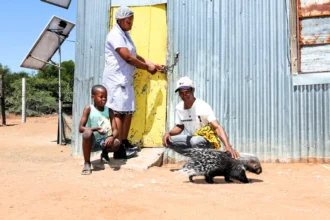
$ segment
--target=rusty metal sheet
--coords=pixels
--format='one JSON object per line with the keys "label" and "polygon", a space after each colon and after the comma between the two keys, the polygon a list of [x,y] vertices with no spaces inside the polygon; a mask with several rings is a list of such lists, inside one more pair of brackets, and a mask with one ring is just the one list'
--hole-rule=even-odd
{"label": "rusty metal sheet", "polygon": [[300,0],[299,11],[299,18],[312,17],[326,16],[330,16],[330,0]]}
{"label": "rusty metal sheet", "polygon": [[329,44],[330,42],[330,17],[323,17],[325,18],[318,17],[320,18],[316,18],[304,19],[302,20],[300,26],[301,24],[300,45],[312,45],[325,44]]}

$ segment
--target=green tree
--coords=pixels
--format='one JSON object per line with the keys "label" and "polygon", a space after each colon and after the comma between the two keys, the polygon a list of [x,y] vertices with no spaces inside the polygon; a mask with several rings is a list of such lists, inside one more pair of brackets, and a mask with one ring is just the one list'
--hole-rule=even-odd
{"label": "green tree", "polygon": [[68,83],[69,83],[69,87],[71,87],[73,92],[74,79],[74,75],[75,65],[73,61],[71,60],[67,61],[62,62],[61,67],[62,65],[63,71],[61,73],[62,76],[64,81]]}
{"label": "green tree", "polygon": [[[51,92],[44,89],[39,89],[44,87],[39,85],[48,83],[45,79],[26,78],[26,108],[28,116],[37,116],[43,114],[48,114],[56,111],[57,107],[56,101],[55,97],[52,96]],[[12,83],[13,92],[12,95],[7,98],[8,103],[10,103],[9,111],[17,114],[21,113],[22,81],[20,78]]]}
{"label": "green tree", "polygon": [[[67,82],[71,85],[69,86],[73,86],[74,75],[74,71],[75,67],[74,62],[71,60],[67,61],[65,61],[61,63],[61,81]],[[39,78],[47,79],[54,78],[58,79],[58,74],[59,72],[57,67],[52,65],[48,65],[42,70],[38,71],[36,77]],[[59,64],[54,64],[57,65]]]}
{"label": "green tree", "polygon": [[[1,116],[5,116],[6,105],[5,103],[6,93],[5,88],[4,88],[6,84],[5,79],[6,76],[10,73],[10,69],[6,66],[3,67],[0,62],[0,77],[1,81],[0,88],[0,108]],[[5,118],[6,117],[2,118],[2,123],[6,124]]]}
{"label": "green tree", "polygon": [[[29,74],[25,72],[13,73],[7,68],[5,78],[6,89],[5,87],[6,101],[9,112],[20,114],[21,110],[22,85],[22,77],[26,77],[26,101],[27,115],[29,116],[33,115],[48,114],[57,111],[58,105],[58,68],[52,65],[48,65],[42,70],[38,71],[38,73],[34,75]],[[70,61],[65,61],[61,63],[61,73],[62,101],[68,102],[72,102],[73,98],[74,69],[74,63],[71,59]],[[1,65],[0,70],[3,69]]]}
{"label": "green tree", "polygon": [[25,72],[13,73],[12,74],[10,70],[5,76],[4,80],[5,84],[6,109],[7,108],[9,112],[15,113],[19,113],[20,112],[21,104],[21,87],[19,91],[17,91],[17,84],[21,84],[22,78],[24,77],[28,79],[29,78],[29,74]]}
{"label": "green tree", "polygon": [[[73,95],[74,75],[75,63],[71,60],[70,59],[69,61],[65,61],[61,63],[61,75],[62,101],[71,102],[73,101]],[[47,89],[52,92],[52,96],[57,97],[58,97],[58,68],[52,65],[48,65],[42,70],[41,70],[37,73],[36,78],[42,79],[46,79],[49,83],[45,88],[40,87],[46,85],[44,84],[40,85],[39,89]]]}

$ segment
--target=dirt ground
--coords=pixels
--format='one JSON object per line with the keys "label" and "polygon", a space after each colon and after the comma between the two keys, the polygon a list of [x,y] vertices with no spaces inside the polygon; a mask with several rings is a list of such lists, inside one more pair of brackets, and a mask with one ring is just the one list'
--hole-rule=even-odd
{"label": "dirt ground", "polygon": [[0,126],[0,184],[1,188],[0,211],[0,219],[140,219],[311,219],[330,219],[330,164],[263,164],[263,173],[259,175],[247,173],[251,183],[247,184],[233,183],[229,184],[225,183],[222,177],[218,177],[215,184],[206,184],[203,179],[197,179],[196,183],[190,183],[187,177],[171,171],[174,167],[154,167],[144,171],[137,171],[125,169],[114,170],[110,168],[95,171],[89,176],[81,176],[82,158],[74,158],[70,156],[70,146],[60,146],[56,144],[57,124],[57,117],[53,116],[34,118],[27,118],[26,124],[21,124],[20,117],[8,116],[7,121],[8,126]]}

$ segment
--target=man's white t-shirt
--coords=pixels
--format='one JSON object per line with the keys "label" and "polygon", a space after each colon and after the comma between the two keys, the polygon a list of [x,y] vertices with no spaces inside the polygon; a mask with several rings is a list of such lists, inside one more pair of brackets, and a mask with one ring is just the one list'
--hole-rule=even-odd
{"label": "man's white t-shirt", "polygon": [[193,135],[197,130],[211,122],[211,121],[216,120],[216,118],[212,109],[209,104],[200,99],[196,98],[195,101],[190,109],[184,109],[184,103],[182,100],[176,107],[176,124],[179,125],[184,125],[184,129],[190,134],[188,135]]}

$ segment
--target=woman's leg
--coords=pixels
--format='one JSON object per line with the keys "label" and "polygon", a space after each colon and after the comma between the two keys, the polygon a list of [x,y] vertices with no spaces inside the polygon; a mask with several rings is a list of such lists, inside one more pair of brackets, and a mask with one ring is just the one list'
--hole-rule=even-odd
{"label": "woman's leg", "polygon": [[115,118],[117,126],[119,133],[118,138],[121,142],[123,139],[127,139],[131,123],[132,115],[128,114],[115,114]]}
{"label": "woman's leg", "polygon": [[118,138],[120,142],[122,141],[123,137],[123,115],[121,114],[115,114],[115,120],[117,125],[118,133]]}
{"label": "woman's leg", "polygon": [[131,124],[132,116],[131,114],[125,114],[127,115],[123,115],[123,122],[122,135],[122,139],[120,140],[124,140],[127,139]]}
{"label": "woman's leg", "polygon": [[126,114],[128,115],[124,115],[123,120],[123,127],[122,144],[126,146],[125,147],[130,149],[133,150],[140,151],[141,149],[141,148],[133,144],[127,139],[128,137],[129,132],[131,124],[132,116],[131,114]]}
{"label": "woman's leg", "polygon": [[[117,127],[119,132],[118,136],[118,140],[122,143],[123,138],[127,138],[130,127],[131,119],[132,115],[116,114],[115,113],[115,118],[117,125]],[[118,150],[114,152],[114,158],[117,159],[127,159],[135,156],[136,155],[136,151],[131,149],[125,149],[125,146],[122,144],[120,145]]]}

